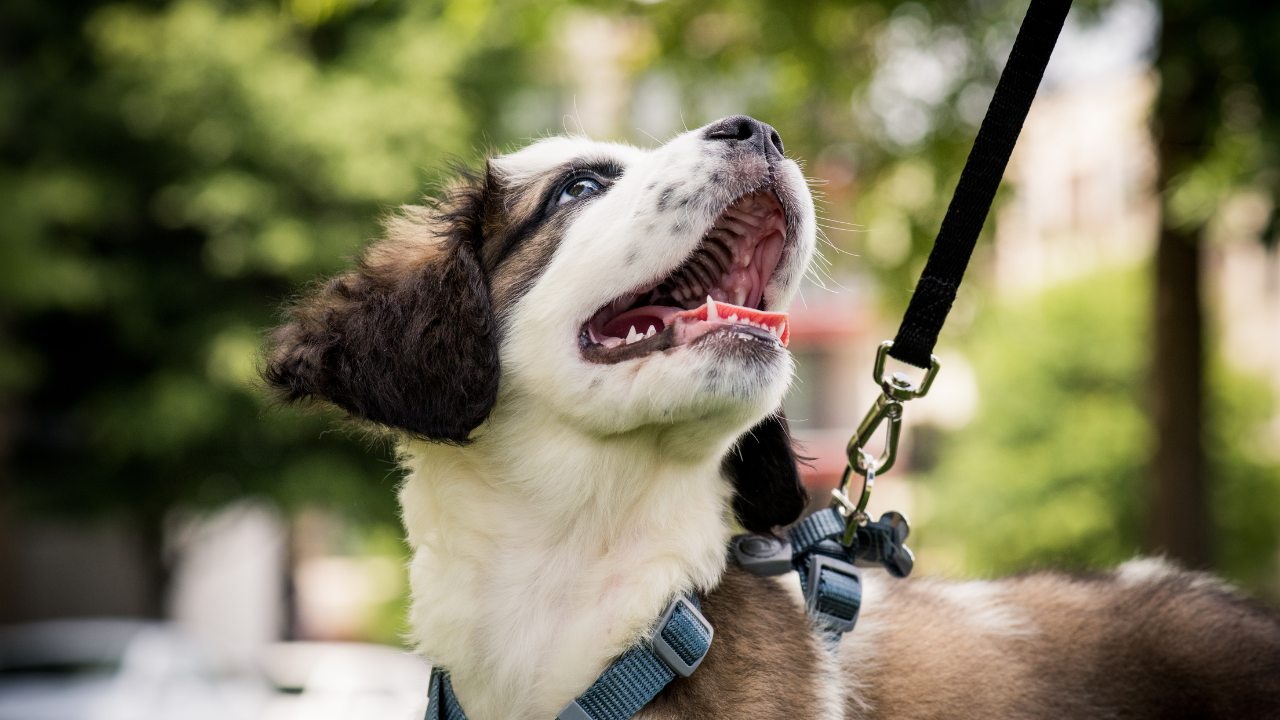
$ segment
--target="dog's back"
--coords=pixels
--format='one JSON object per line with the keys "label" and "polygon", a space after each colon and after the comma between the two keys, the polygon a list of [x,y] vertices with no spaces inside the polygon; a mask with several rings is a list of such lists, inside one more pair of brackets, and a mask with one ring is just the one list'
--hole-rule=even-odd
{"label": "dog's back", "polygon": [[840,696],[846,718],[971,718],[1280,718],[1280,620],[1206,575],[1178,571],[1159,560],[1130,562],[1111,574],[1083,578],[1046,573],[994,581],[897,580],[869,572],[863,610],[857,628],[840,642],[837,673],[824,666],[832,660],[813,638],[801,607],[779,584],[795,578],[758,578],[731,567],[720,587],[705,599],[705,614],[718,631],[712,649],[697,674],[674,683],[645,710],[649,717],[824,717],[823,699]]}

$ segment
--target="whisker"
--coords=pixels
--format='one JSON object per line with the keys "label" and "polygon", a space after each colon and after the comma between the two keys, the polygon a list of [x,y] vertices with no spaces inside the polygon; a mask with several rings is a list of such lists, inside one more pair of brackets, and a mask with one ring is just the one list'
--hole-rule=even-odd
{"label": "whisker", "polygon": [[855,223],[851,223],[828,217],[816,216],[816,220],[824,222],[837,224],[860,228],[865,226]]}

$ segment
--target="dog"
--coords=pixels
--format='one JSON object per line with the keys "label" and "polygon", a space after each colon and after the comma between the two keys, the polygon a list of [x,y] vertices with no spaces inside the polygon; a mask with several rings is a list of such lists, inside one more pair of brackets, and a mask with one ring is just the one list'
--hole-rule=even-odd
{"label": "dog", "polygon": [[773,127],[739,115],[688,132],[653,150],[567,137],[545,138],[465,174],[439,201],[399,211],[351,270],[297,300],[272,336],[262,373],[286,401],[320,400],[395,434],[406,475],[400,494],[411,559],[412,637],[420,653],[448,672],[458,702],[471,720],[554,717],[622,654],[644,640],[674,596],[696,592],[715,636],[698,671],[669,683],[637,718],[1280,718],[1280,622],[1209,575],[1184,572],[1158,559],[1137,560],[1096,578],[1038,574],[997,581],[896,580],[876,571],[865,574],[861,619],[835,650],[806,615],[795,576],[759,577],[732,563],[726,551],[736,525],[768,535],[798,520],[807,500],[780,405],[793,375],[785,313],[815,253],[815,211],[806,180]]}

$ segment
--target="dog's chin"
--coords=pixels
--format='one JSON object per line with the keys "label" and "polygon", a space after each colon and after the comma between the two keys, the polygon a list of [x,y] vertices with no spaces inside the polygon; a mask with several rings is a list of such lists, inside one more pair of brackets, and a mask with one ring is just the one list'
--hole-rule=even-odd
{"label": "dog's chin", "polygon": [[610,412],[603,412],[589,399],[579,410],[594,432],[610,435],[633,432],[654,433],[666,457],[696,462],[722,453],[727,443],[779,406],[792,376],[792,357],[772,332],[745,325],[720,325],[701,334],[690,343],[648,353],[629,364],[613,363],[598,367],[599,371],[626,380],[617,386],[624,391],[607,397]]}

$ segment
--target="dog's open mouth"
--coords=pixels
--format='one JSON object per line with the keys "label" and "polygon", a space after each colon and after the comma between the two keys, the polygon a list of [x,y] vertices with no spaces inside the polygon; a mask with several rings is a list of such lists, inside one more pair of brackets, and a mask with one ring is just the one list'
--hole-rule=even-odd
{"label": "dog's open mouth", "polygon": [[786,218],[775,192],[767,188],[748,193],[729,205],[709,230],[694,253],[664,279],[654,285],[618,297],[595,313],[580,332],[584,356],[596,362],[616,362],[687,344],[716,332],[734,333],[742,338],[786,345],[789,337],[786,313],[763,311],[763,293],[778,265],[786,243]]}

